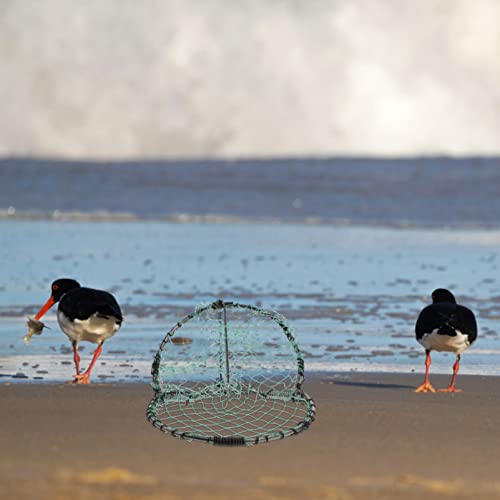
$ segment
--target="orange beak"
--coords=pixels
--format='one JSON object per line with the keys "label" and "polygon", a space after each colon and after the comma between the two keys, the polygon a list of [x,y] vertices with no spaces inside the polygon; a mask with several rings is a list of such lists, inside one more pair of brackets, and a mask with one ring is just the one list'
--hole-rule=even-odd
{"label": "orange beak", "polygon": [[40,310],[35,317],[35,320],[39,320],[55,303],[55,301],[52,296],[48,299],[48,300]]}

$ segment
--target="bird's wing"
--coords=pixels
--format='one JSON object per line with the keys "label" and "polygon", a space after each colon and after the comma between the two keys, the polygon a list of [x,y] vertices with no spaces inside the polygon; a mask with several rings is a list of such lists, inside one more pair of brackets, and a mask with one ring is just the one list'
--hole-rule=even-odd
{"label": "bird's wing", "polygon": [[121,310],[115,298],[109,293],[104,291],[87,288],[78,288],[67,293],[62,299],[59,308],[71,319],[86,319],[95,314],[106,316],[113,316],[121,323],[123,319]]}
{"label": "bird's wing", "polygon": [[459,330],[468,335],[469,341],[471,343],[475,341],[477,337],[478,333],[477,325],[475,316],[473,312],[469,309],[458,304],[457,309],[458,322],[456,326],[453,324]]}
{"label": "bird's wing", "polygon": [[420,340],[426,333],[430,333],[443,327],[448,327],[459,331],[468,336],[471,343],[477,338],[477,326],[475,317],[472,311],[463,306],[451,303],[440,303],[436,304],[431,304],[422,310],[416,322],[415,331],[417,339]]}
{"label": "bird's wing", "polygon": [[424,308],[419,315],[415,327],[415,331],[417,340],[420,340],[424,335],[442,327],[446,325],[454,326],[452,321],[455,321],[457,314],[457,305],[452,303],[440,303],[438,304],[432,304]]}

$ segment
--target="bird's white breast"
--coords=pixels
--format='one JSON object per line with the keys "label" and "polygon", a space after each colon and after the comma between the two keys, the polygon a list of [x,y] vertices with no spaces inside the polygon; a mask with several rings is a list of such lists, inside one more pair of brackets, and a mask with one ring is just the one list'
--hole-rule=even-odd
{"label": "bird's white breast", "polygon": [[425,349],[429,350],[453,352],[459,354],[469,347],[470,343],[468,339],[468,336],[457,330],[455,336],[437,334],[438,330],[434,330],[433,332],[425,334],[422,339],[419,340],[419,343],[424,346]]}
{"label": "bird's white breast", "polygon": [[111,316],[107,318],[100,317],[95,314],[84,320],[75,319],[72,323],[60,309],[57,314],[58,323],[63,332],[73,341],[87,341],[95,343],[99,343],[104,341],[114,335],[120,327],[116,322],[116,318]]}

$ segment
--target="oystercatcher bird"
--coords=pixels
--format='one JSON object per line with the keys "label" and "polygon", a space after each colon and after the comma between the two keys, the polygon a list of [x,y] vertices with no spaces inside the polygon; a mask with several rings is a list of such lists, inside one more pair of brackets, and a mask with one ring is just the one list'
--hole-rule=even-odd
{"label": "oystercatcher bird", "polygon": [[[76,375],[73,382],[79,384],[90,384],[90,372],[102,351],[102,344],[119,330],[123,320],[122,313],[119,305],[113,296],[105,291],[82,287],[76,280],[63,278],[55,280],[51,286],[51,296],[34,318],[38,321],[55,303],[59,302],[57,317],[60,328],[70,339],[72,343],[76,370]],[[87,341],[98,344],[90,364],[85,372],[80,373],[80,357],[78,353],[78,345],[79,341]]]}
{"label": "oystercatcher bird", "polygon": [[420,313],[415,326],[416,340],[426,349],[426,367],[424,383],[415,392],[436,392],[429,380],[429,370],[431,362],[430,354],[432,350],[453,352],[456,356],[456,360],[453,366],[453,375],[449,386],[445,389],[440,389],[441,392],[461,392],[455,388],[455,382],[459,367],[461,353],[471,345],[477,339],[477,326],[474,314],[470,309],[456,303],[454,295],[448,289],[437,289],[432,292],[432,304],[424,308]]}

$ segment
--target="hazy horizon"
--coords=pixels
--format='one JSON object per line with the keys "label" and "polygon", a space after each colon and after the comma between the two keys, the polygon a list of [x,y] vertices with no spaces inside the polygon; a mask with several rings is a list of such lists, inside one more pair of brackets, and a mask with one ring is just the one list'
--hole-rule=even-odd
{"label": "hazy horizon", "polygon": [[199,2],[110,0],[69,3],[59,0],[4,1],[0,25],[0,55],[3,71],[0,92],[4,104],[0,118],[0,156],[31,156],[76,159],[300,157],[351,156],[395,157],[400,156],[488,156],[500,154],[500,67],[498,63],[500,3],[490,0],[428,0],[420,3],[385,0],[366,2],[359,0],[270,2],[261,0]]}

